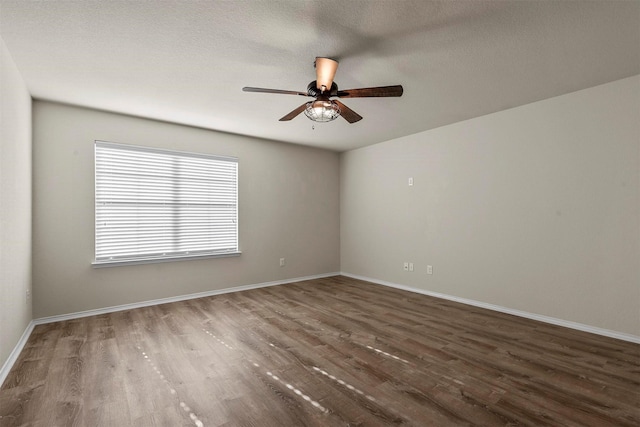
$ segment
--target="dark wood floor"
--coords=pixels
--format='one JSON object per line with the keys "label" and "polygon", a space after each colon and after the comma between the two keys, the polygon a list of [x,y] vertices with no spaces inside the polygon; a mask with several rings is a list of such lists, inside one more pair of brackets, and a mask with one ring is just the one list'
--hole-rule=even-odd
{"label": "dark wood floor", "polygon": [[640,345],[607,338],[338,276],[330,278],[216,296],[37,326],[0,391],[0,426],[327,426],[384,425],[453,426],[471,425],[640,426]]}

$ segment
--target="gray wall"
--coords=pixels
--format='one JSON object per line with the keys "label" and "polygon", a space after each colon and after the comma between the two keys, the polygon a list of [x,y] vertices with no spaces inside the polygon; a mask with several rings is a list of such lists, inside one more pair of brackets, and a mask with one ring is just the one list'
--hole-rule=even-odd
{"label": "gray wall", "polygon": [[5,363],[32,319],[32,298],[26,299],[27,290],[31,291],[31,122],[31,98],[23,81],[2,39],[0,39],[0,367]]}
{"label": "gray wall", "polygon": [[[334,152],[238,136],[40,101],[34,103],[33,156],[34,201],[33,206],[33,260],[34,314],[36,318],[239,286],[335,272],[339,271],[339,155]],[[236,257],[93,269],[90,265],[94,255],[94,174],[93,144],[95,139],[107,141],[239,157],[239,216],[241,256]],[[286,257],[286,267],[279,267],[279,257]]]}
{"label": "gray wall", "polygon": [[[345,153],[341,157],[341,270],[347,273],[616,331],[640,336],[640,76],[634,77]],[[415,272],[404,272],[403,261],[414,262]],[[427,265],[433,265],[433,275],[426,275]],[[414,178],[414,187],[407,186],[409,176]]]}
{"label": "gray wall", "polygon": [[[33,278],[35,318],[257,283],[341,271],[640,336],[638,305],[640,301],[640,124],[640,75],[635,77],[342,154],[243,137],[39,101],[33,105],[33,249],[31,245],[31,99],[3,43],[1,53],[1,180],[0,361],[5,360],[32,318],[30,304],[24,296]],[[235,156],[240,158],[240,257],[93,269],[93,143],[95,139]],[[402,261],[414,262],[415,272],[402,271]],[[426,264],[434,265],[434,275],[426,275]],[[285,268],[277,266],[280,256],[288,259]],[[416,185],[408,187],[407,177],[413,177]]]}

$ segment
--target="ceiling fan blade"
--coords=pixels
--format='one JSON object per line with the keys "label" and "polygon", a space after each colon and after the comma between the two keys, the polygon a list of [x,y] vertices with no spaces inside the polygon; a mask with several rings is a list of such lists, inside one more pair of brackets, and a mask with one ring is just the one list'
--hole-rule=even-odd
{"label": "ceiling fan blade", "polygon": [[305,110],[307,104],[305,103],[304,103],[286,115],[279,119],[279,121],[289,121],[296,117],[297,116]]}
{"label": "ceiling fan blade", "polygon": [[338,61],[334,60],[330,58],[322,57],[316,57],[314,65],[316,69],[316,83],[317,89],[323,92],[331,90],[332,85],[338,66]]}
{"label": "ceiling fan blade", "polygon": [[393,86],[389,86],[377,87],[343,90],[339,90],[336,96],[343,98],[370,97],[398,97],[402,96],[403,92],[403,87],[400,85],[395,85]]}
{"label": "ceiling fan blade", "polygon": [[340,115],[346,120],[350,123],[354,123],[360,121],[363,117],[361,116],[351,109],[338,100],[333,100],[340,108]]}
{"label": "ceiling fan blade", "polygon": [[294,95],[309,96],[308,93],[304,92],[290,91],[286,90],[272,89],[261,88],[251,87],[243,87],[242,90],[246,92],[268,93],[277,94],[287,94]]}

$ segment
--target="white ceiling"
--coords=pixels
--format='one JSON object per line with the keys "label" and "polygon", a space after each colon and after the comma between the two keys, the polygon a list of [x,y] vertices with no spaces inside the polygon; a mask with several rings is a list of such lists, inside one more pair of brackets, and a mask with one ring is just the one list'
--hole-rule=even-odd
{"label": "white ceiling", "polygon": [[[33,97],[222,131],[343,151],[407,135],[623,78],[640,73],[640,1],[412,1],[298,1],[14,1],[0,0],[0,35],[5,42]],[[405,92],[401,98],[346,99],[342,101],[365,118],[353,125],[340,118],[334,122],[314,124],[302,114],[290,122],[278,122],[279,118],[309,99],[298,96],[241,92],[243,86],[305,91],[308,83],[316,78],[312,60],[317,56],[331,56],[341,61],[335,81],[341,89],[402,84]]]}

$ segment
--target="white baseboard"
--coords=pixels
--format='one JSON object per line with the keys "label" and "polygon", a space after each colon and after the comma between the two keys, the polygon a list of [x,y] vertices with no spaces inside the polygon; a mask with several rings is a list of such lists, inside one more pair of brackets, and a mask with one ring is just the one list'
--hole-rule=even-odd
{"label": "white baseboard", "polygon": [[339,272],[321,274],[281,280],[240,286],[172,297],[158,299],[109,307],[41,318],[35,319],[31,321],[17,344],[8,358],[5,362],[0,371],[0,388],[18,358],[35,326],[38,325],[98,315],[138,308],[205,297],[222,294],[285,284],[329,277],[339,275]]}
{"label": "white baseboard", "polygon": [[339,272],[322,274],[260,283],[233,287],[165,298],[151,300],[96,309],[35,319],[33,322],[37,325],[92,316],[156,305],[194,299],[223,294],[273,286],[334,276],[340,275]]}
{"label": "white baseboard", "polygon": [[610,330],[579,323],[513,309],[469,299],[424,290],[404,285],[394,283],[372,278],[341,272],[340,274],[344,276],[374,283],[411,292],[417,293],[443,299],[491,310],[547,323],[582,331],[640,344],[640,337],[630,334]]}
{"label": "white baseboard", "polygon": [[17,344],[5,362],[0,370],[0,387],[2,386],[9,372],[15,363],[17,359],[24,347],[29,337],[35,326],[34,321],[31,321],[23,333]]}

